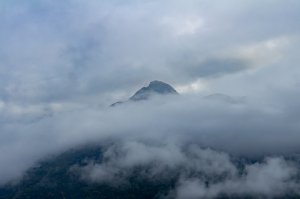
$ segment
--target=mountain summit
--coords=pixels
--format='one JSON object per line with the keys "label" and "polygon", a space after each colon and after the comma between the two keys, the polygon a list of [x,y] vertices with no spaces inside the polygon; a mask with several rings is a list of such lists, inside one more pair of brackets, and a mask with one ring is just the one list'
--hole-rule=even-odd
{"label": "mountain summit", "polygon": [[[170,85],[164,82],[156,80],[152,81],[151,81],[147,87],[144,87],[140,89],[131,97],[130,97],[128,101],[135,101],[146,100],[150,98],[151,96],[156,95],[161,95],[174,94],[178,94],[178,92]],[[120,101],[111,105],[111,106],[115,106],[124,103]]]}
{"label": "mountain summit", "polygon": [[144,87],[137,91],[129,100],[137,101],[141,100],[145,100],[152,96],[150,95],[157,94],[161,95],[170,94],[178,94],[176,90],[171,86],[168,84],[161,81],[154,80],[156,81],[151,81],[149,85],[146,87]]}

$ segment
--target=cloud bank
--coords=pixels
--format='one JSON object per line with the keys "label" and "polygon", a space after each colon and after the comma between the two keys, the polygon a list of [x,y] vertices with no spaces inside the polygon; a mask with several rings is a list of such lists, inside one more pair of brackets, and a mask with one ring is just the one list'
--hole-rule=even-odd
{"label": "cloud bank", "polygon": [[[208,147],[236,155],[255,157],[270,155],[284,155],[297,154],[299,150],[299,126],[296,114],[288,109],[278,109],[278,107],[247,103],[233,103],[216,98],[208,98],[197,95],[189,96],[169,96],[155,98],[149,101],[129,103],[112,108],[98,109],[93,106],[69,111],[60,112],[30,121],[23,120],[12,123],[6,123],[2,125],[1,153],[2,165],[1,164],[2,183],[20,175],[38,160],[50,154],[58,153],[66,149],[89,143],[100,143],[104,140],[111,139],[121,140],[125,142],[138,141],[157,143],[161,140],[178,142],[182,145],[193,144],[203,147]],[[156,157],[160,153],[153,151]],[[16,165],[16,167],[9,166]]]}
{"label": "cloud bank", "polygon": [[265,198],[299,194],[299,189],[300,185],[297,179],[299,172],[298,166],[280,157],[270,157],[258,163],[243,162],[234,160],[227,154],[209,149],[201,149],[197,145],[181,146],[172,142],[153,145],[140,142],[127,142],[120,145],[110,146],[104,153],[102,162],[91,161],[85,166],[80,166],[76,165],[71,169],[72,173],[79,174],[82,179],[89,182],[110,184],[112,186],[126,186],[132,176],[139,176],[153,181],[157,181],[167,179],[175,179],[177,185],[174,190],[170,191],[166,198],[186,198],[190,199],[195,198],[216,198],[222,196],[238,196],[243,197],[248,196]]}

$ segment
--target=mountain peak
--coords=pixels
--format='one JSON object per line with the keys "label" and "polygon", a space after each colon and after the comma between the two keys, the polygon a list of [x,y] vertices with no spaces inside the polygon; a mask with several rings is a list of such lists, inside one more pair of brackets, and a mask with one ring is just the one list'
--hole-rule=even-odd
{"label": "mountain peak", "polygon": [[176,90],[173,87],[166,83],[161,81],[155,80],[153,81],[151,81],[147,87],[144,87],[137,91],[130,99],[131,100],[136,101],[140,100],[144,100],[148,99],[151,95],[156,94],[162,95],[167,94],[178,94]]}
{"label": "mountain peak", "polygon": [[[152,81],[151,81],[147,87],[143,87],[136,92],[133,96],[129,98],[129,101],[134,101],[145,100],[149,99],[152,95],[161,95],[174,94],[178,94],[178,92],[170,85],[164,82],[156,80]],[[115,106],[123,103],[126,101],[120,101],[111,105],[111,106]]]}
{"label": "mountain peak", "polygon": [[166,83],[158,80],[154,80],[150,82],[149,85],[149,86],[160,85],[169,85]]}

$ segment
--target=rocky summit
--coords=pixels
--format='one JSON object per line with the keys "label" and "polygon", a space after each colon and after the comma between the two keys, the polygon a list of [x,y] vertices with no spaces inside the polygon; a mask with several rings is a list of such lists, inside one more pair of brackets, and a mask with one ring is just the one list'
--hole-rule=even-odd
{"label": "rocky summit", "polygon": [[[164,82],[156,80],[152,81],[151,81],[147,87],[144,87],[140,89],[131,97],[126,101],[134,101],[147,100],[154,95],[162,95],[175,94],[177,95],[178,93],[172,86]],[[117,102],[112,104],[111,106],[115,106],[123,103],[125,102],[119,101]]]}
{"label": "rocky summit", "polygon": [[161,95],[170,94],[178,94],[176,90],[171,86],[168,84],[161,81],[154,80],[156,81],[151,81],[149,85],[146,87],[144,87],[137,91],[137,92],[129,99],[135,101],[142,100],[146,100],[153,95],[157,94]]}

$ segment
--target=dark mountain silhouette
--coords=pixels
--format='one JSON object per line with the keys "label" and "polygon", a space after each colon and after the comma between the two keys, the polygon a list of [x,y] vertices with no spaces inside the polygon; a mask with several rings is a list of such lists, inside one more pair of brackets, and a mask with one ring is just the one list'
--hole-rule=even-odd
{"label": "dark mountain silhouette", "polygon": [[[180,178],[180,167],[176,170],[165,170],[168,174],[167,177],[155,178],[149,178],[145,177],[145,173],[149,170],[149,166],[140,166],[134,167],[126,179],[126,183],[116,186],[109,183],[105,183],[89,182],[82,179],[76,172],[72,172],[73,165],[84,166],[88,164],[87,160],[93,160],[99,164],[104,160],[102,155],[105,150],[107,144],[97,146],[93,145],[71,150],[49,159],[42,162],[34,168],[29,170],[21,182],[15,185],[8,185],[0,188],[0,199],[52,199],[56,198],[69,199],[153,199],[174,199],[173,194],[169,195],[176,187],[177,183]],[[248,199],[265,198],[254,195],[248,194],[236,195],[232,194],[228,195],[225,193],[213,198],[220,199]],[[190,171],[190,175],[207,180],[207,184],[220,180],[216,175],[208,176],[204,174]],[[258,160],[235,157],[231,160],[236,164],[239,169],[243,170],[244,163],[254,163]],[[271,198],[278,199],[295,199],[299,198],[299,194],[291,192],[284,195]]]}
{"label": "dark mountain silhouette", "polygon": [[178,94],[176,90],[171,86],[168,84],[161,81],[158,81],[157,80],[150,82],[150,84],[146,87],[144,87],[137,91],[137,92],[129,99],[134,101],[145,100],[149,99],[152,95],[159,94],[159,95],[174,94]]}
{"label": "dark mountain silhouette", "polygon": [[86,159],[98,160],[99,164],[102,160],[102,150],[103,146],[87,146],[85,147],[71,150],[48,160],[42,162],[34,168],[29,170],[22,181],[15,185],[7,185],[0,188],[0,199],[54,199],[58,198],[67,199],[144,199],[158,199],[163,195],[167,195],[170,190],[174,188],[178,177],[177,176],[167,179],[159,179],[153,180],[143,177],[142,172],[145,172],[145,169],[137,168],[133,175],[128,177],[128,184],[118,186],[114,186],[110,184],[100,183],[93,183],[84,181],[72,171],[74,165],[84,166],[87,164]]}
{"label": "dark mountain silhouette", "polygon": [[134,101],[147,100],[153,96],[156,95],[161,95],[178,94],[178,92],[170,85],[166,83],[161,81],[155,80],[156,81],[151,81],[147,87],[144,87],[140,89],[131,97],[126,101],[119,101],[115,103],[111,104],[111,106],[116,106],[128,101]]}

